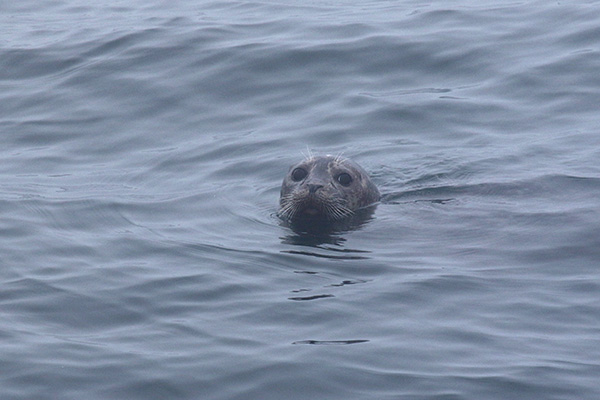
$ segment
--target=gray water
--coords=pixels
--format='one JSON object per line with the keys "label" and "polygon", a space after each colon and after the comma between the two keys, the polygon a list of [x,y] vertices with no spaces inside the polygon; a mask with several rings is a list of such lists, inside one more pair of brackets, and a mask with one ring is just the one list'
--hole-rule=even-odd
{"label": "gray water", "polygon": [[[102,1],[0,1],[0,399],[474,399],[600,399],[600,2],[384,1]],[[365,167],[384,195],[370,221],[354,229],[318,236],[296,234],[276,218],[280,183],[288,167],[309,153],[346,155]]]}

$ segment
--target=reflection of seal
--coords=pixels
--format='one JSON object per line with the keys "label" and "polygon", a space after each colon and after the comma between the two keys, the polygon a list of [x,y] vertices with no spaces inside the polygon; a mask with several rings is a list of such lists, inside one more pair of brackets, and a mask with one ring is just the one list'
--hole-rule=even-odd
{"label": "reflection of seal", "polygon": [[372,183],[367,174],[360,166],[348,159],[327,155],[329,156],[317,156],[306,159],[291,167],[282,184],[281,191],[279,216],[287,221],[315,220],[325,222],[330,222],[342,220],[352,215],[359,209],[371,205],[379,200],[380,194],[376,186]]}

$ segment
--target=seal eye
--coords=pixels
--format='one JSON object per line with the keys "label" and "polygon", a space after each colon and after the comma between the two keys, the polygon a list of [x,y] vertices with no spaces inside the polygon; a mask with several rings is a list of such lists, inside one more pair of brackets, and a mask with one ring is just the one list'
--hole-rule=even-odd
{"label": "seal eye", "polygon": [[291,176],[292,180],[297,182],[303,180],[308,174],[306,170],[301,168],[297,168],[292,171]]}
{"label": "seal eye", "polygon": [[339,183],[344,186],[348,186],[350,185],[352,181],[352,177],[347,173],[341,173],[336,178]]}

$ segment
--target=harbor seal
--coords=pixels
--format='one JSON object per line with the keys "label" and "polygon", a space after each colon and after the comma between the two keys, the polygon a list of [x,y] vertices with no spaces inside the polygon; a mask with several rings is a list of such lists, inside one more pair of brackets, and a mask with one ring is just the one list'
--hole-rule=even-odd
{"label": "harbor seal", "polygon": [[340,156],[325,155],[327,156],[313,156],[291,166],[283,181],[281,188],[279,217],[289,222],[304,221],[314,221],[320,223],[331,223],[349,218],[354,215],[357,211],[375,203],[380,200],[380,194],[377,188],[371,181],[367,173],[356,163]]}

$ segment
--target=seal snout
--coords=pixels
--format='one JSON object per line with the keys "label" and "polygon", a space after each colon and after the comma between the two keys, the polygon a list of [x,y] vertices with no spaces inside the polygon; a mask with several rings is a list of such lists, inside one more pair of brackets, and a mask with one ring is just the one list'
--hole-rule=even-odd
{"label": "seal snout", "polygon": [[324,187],[323,186],[322,184],[307,184],[308,189],[310,194],[315,194],[317,190],[318,190]]}

